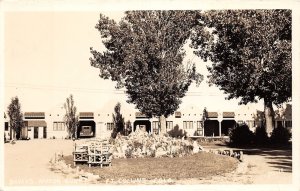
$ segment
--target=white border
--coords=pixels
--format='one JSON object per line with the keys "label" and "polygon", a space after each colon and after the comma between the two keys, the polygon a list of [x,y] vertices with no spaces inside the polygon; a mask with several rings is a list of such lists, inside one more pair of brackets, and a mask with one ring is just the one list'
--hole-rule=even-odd
{"label": "white border", "polygon": [[[210,190],[241,190],[245,191],[252,190],[300,190],[300,159],[300,148],[299,143],[300,129],[299,131],[300,124],[299,120],[300,108],[300,99],[299,80],[300,74],[299,61],[300,51],[299,47],[300,43],[299,39],[300,15],[299,10],[300,4],[300,0],[256,0],[250,1],[226,0],[209,0],[205,1],[187,0],[183,1],[175,0],[156,1],[136,0],[129,1],[121,0],[106,1],[86,0],[63,0],[65,1],[51,0],[40,1],[38,0],[4,0],[0,2],[0,31],[0,40],[1,44],[0,55],[0,67],[1,75],[0,79],[1,85],[1,98],[0,105],[2,106],[0,111],[3,115],[3,110],[4,86],[4,39],[4,20],[5,12],[16,11],[103,11],[138,10],[150,10],[167,9],[171,10],[188,9],[193,10],[202,9],[292,9],[293,15],[293,91],[293,152],[293,184],[289,185],[202,185],[151,186],[100,186],[91,186],[69,187],[65,186],[53,187],[5,187],[5,190],[82,190],[151,190],[156,189],[177,191],[175,190],[197,190],[201,189]],[[0,163],[1,175],[3,178],[3,162]],[[4,188],[3,185],[4,180],[1,177],[0,181],[1,186],[0,189]],[[3,141],[1,141],[1,155],[3,158]],[[3,125],[3,119],[1,116],[0,121]],[[1,128],[0,133],[2,133],[3,130]],[[4,138],[2,136],[0,140]]]}

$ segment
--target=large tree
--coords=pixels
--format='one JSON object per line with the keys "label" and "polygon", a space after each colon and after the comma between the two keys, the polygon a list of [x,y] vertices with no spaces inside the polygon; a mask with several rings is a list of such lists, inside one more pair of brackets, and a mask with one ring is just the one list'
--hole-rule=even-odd
{"label": "large tree", "polygon": [[78,121],[78,117],[76,113],[77,111],[77,109],[74,103],[73,95],[72,94],[67,98],[66,99],[66,103],[64,103],[64,107],[66,111],[66,113],[64,117],[65,123],[66,124],[68,133],[70,138],[77,138]]}
{"label": "large tree", "polygon": [[121,88],[125,87],[128,98],[127,102],[135,104],[140,111],[150,117],[159,117],[161,129],[162,134],[166,132],[166,123],[165,118],[176,111],[189,87],[194,80],[199,84],[202,80],[202,76],[196,72],[195,65],[191,63],[184,66],[183,60],[185,56],[185,52],[183,48],[190,36],[190,29],[195,23],[195,15],[198,13],[194,11],[126,11],[123,19],[118,23],[101,14],[98,24],[96,26],[100,33],[106,50],[101,52],[91,49],[92,57],[90,60],[92,66],[100,69],[100,77],[106,79],[110,79],[117,82],[116,88]]}
{"label": "large tree", "polygon": [[10,126],[13,131],[13,135],[12,138],[15,139],[16,139],[16,135],[20,135],[21,131],[22,128],[24,124],[23,119],[23,115],[21,111],[21,106],[18,97],[16,96],[11,99],[11,102],[7,109],[8,109],[7,112],[8,115],[10,120],[9,119]]}
{"label": "large tree", "polygon": [[274,126],[274,117],[273,104],[279,105],[291,99],[292,66],[291,39],[291,27],[292,21],[291,10],[221,10],[219,11],[209,11],[203,12],[198,24],[194,29],[191,46],[196,49],[195,54],[205,60],[210,59],[213,64],[208,69],[210,73],[209,78],[209,82],[218,86],[222,90],[229,95],[227,99],[237,98],[241,98],[240,104],[246,104],[250,102],[256,102],[261,99],[264,101],[264,111],[265,115],[267,132],[270,133]]}

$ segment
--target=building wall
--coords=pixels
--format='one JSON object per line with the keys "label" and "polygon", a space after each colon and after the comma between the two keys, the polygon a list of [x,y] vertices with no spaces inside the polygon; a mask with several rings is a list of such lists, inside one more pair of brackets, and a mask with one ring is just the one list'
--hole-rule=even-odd
{"label": "building wall", "polygon": [[[221,135],[227,135],[228,129],[234,127],[234,122],[247,124],[253,132],[256,127],[261,125],[262,121],[262,113],[249,105],[245,106],[241,106],[234,111],[234,117],[230,118],[223,118],[222,113],[224,111],[218,111],[218,115],[217,118],[209,118],[208,121],[215,121],[215,123],[212,122],[200,129],[203,133],[199,136],[212,136],[209,132],[215,129],[213,134],[214,136],[219,135],[219,124],[221,124]],[[187,136],[192,136],[199,135],[196,133],[203,116],[203,108],[199,108],[192,106],[190,106],[179,110],[180,116],[173,114],[166,119],[167,123],[172,125],[167,130],[166,132],[183,134]],[[110,138],[112,130],[109,128],[113,122],[112,115],[114,112],[114,107],[117,102],[113,102],[94,112],[94,121],[96,126],[95,137],[102,138]],[[54,127],[57,122],[64,123],[64,117],[65,111],[63,107],[58,107],[45,113],[45,120],[47,124],[47,138],[51,138],[62,139],[66,138],[68,134],[66,126],[58,129]],[[130,121],[133,130],[134,128],[134,122],[138,120],[149,120],[151,123],[151,134],[158,122],[158,118],[137,118],[136,113],[137,115],[138,110],[128,107],[128,103],[121,103],[121,114],[123,115],[125,122]],[[276,111],[276,121],[284,121],[285,127],[292,119],[292,114],[291,106],[287,106],[280,110]],[[33,138],[34,131],[33,128],[28,131],[28,137]],[[43,131],[42,127],[39,127],[39,138],[43,138]]]}
{"label": "building wall", "polygon": [[59,107],[45,113],[45,118],[47,125],[47,138],[50,139],[65,139],[68,135],[68,133],[66,125],[64,123],[64,119],[65,111],[63,107]]}

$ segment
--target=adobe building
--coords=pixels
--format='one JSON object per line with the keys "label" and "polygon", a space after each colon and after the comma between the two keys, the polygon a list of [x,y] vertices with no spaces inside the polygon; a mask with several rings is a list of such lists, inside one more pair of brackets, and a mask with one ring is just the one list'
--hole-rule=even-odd
{"label": "adobe building", "polygon": [[[251,104],[239,106],[235,111],[224,110],[226,111],[212,111],[208,110],[204,115],[203,108],[199,108],[195,106],[190,106],[180,109],[166,119],[166,124],[167,132],[173,136],[200,137],[225,137],[229,135],[229,130],[237,124],[247,124],[252,131],[263,124],[263,112],[256,110]],[[24,112],[24,126],[21,132],[21,139],[63,139],[69,136],[64,120],[65,110],[61,105],[47,112]],[[112,115],[117,101],[112,101],[105,104],[101,109],[94,111],[82,111],[78,112],[79,124],[77,131],[77,137],[82,138],[106,138],[110,137],[114,126]],[[144,129],[151,134],[159,134],[159,122],[158,118],[150,118],[140,112],[131,105],[127,103],[121,103],[121,114],[123,115],[125,123],[130,123],[131,131],[135,131],[138,127]],[[290,104],[286,104],[285,106],[275,111],[275,128],[281,126],[292,129],[292,108]],[[6,137],[8,137],[10,130],[7,116],[5,119],[5,129]]]}

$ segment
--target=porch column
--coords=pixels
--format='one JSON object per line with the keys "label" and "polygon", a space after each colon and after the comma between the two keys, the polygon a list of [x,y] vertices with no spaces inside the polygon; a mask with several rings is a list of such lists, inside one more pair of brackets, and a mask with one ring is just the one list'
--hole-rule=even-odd
{"label": "porch column", "polygon": [[151,124],[150,130],[151,128],[150,133],[151,134],[153,134],[153,128],[152,121],[150,121],[150,126]]}
{"label": "porch column", "polygon": [[134,121],[131,126],[131,131],[133,134],[134,130]]}
{"label": "porch column", "polygon": [[201,122],[203,123],[202,127],[203,133],[202,134],[204,138],[205,136],[205,128],[204,130],[205,126],[205,121]]}
{"label": "porch column", "polygon": [[223,120],[223,113],[220,109],[218,112],[218,116],[219,128],[219,137],[221,137],[221,123]]}
{"label": "porch column", "polygon": [[219,137],[221,137],[221,122],[223,121],[219,121]]}

